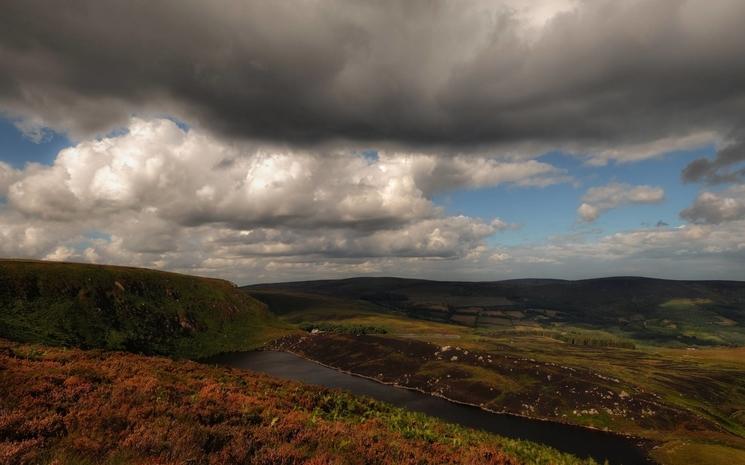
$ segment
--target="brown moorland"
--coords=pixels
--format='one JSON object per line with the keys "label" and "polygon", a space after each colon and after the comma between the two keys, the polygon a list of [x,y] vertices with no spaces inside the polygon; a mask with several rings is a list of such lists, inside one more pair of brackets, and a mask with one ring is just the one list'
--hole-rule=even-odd
{"label": "brown moorland", "polygon": [[160,357],[147,357],[128,353],[58,348],[14,343],[0,339],[0,463],[7,465],[47,463],[58,465],[113,464],[308,464],[485,464],[497,465],[590,463],[539,445],[464,429],[368,399],[332,390],[277,379],[264,375]]}

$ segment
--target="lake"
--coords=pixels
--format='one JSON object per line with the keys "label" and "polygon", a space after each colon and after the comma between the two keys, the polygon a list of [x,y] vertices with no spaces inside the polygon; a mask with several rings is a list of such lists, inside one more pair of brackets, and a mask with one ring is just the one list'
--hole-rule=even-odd
{"label": "lake", "polygon": [[415,391],[399,388],[341,372],[318,364],[286,352],[257,351],[252,352],[224,354],[205,360],[205,362],[262,372],[282,378],[349,391],[355,394],[363,395],[414,411],[422,413],[464,426],[488,431],[502,436],[539,442],[581,457],[592,457],[601,464],[607,459],[611,465],[647,465],[655,463],[645,455],[643,444],[633,439],[610,433],[553,422],[529,419],[511,415],[491,413],[472,406],[459,404]]}

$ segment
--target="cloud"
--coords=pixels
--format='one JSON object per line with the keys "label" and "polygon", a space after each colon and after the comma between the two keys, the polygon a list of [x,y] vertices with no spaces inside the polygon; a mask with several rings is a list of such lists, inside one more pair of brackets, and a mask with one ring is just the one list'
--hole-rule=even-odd
{"label": "cloud", "polygon": [[[226,142],[198,128],[182,129],[169,119],[131,119],[127,131],[111,137],[83,141],[60,152],[52,167],[32,164],[20,171],[0,165],[8,180],[7,202],[0,206],[0,256],[74,260],[150,267],[229,278],[239,283],[362,275],[391,275],[445,279],[494,279],[523,276],[583,277],[612,274],[642,274],[686,278],[744,278],[741,264],[745,254],[742,235],[745,219],[734,214],[720,224],[693,224],[674,229],[663,225],[602,236],[597,231],[550,239],[543,243],[511,246],[495,243],[494,235],[513,226],[503,220],[448,215],[430,200],[432,195],[452,189],[477,188],[500,183],[535,186],[566,175],[560,170],[537,161],[501,161],[479,157],[439,156],[429,153],[380,152],[377,156],[340,151],[323,153],[255,142]],[[582,200],[600,211],[627,203],[657,201],[664,195],[658,187],[615,184],[590,189]],[[739,187],[715,195],[721,197],[742,198]]]}
{"label": "cloud", "polygon": [[678,137],[666,137],[651,141],[637,144],[623,145],[616,147],[604,149],[595,152],[591,152],[586,155],[588,164],[598,166],[605,166],[609,161],[614,160],[621,162],[635,162],[655,157],[659,155],[675,151],[684,151],[702,147],[716,142],[719,138],[715,133],[708,131],[696,132]]}
{"label": "cloud", "polygon": [[184,130],[168,119],[145,120],[133,118],[125,134],[82,142],[61,152],[51,167],[36,166],[25,171],[8,189],[9,202],[14,209],[30,216],[57,221],[70,221],[130,211],[154,211],[158,217],[186,226],[217,223],[236,228],[263,226],[318,227],[383,228],[419,219],[438,218],[441,213],[428,197],[443,190],[492,186],[504,183],[523,185],[545,185],[565,179],[561,171],[548,164],[530,160],[522,162],[502,162],[481,158],[449,158],[429,154],[381,153],[374,160],[352,153],[339,151],[328,153],[294,150],[287,147],[224,142],[196,129]]}
{"label": "cloud", "polygon": [[430,2],[392,1],[380,3],[325,0],[290,5],[283,2],[220,0],[215,2],[177,1],[123,3],[106,0],[76,0],[61,11],[35,0],[4,1],[0,25],[0,109],[10,115],[64,131],[80,140],[126,124],[131,115],[168,114],[225,136],[305,146],[349,141],[373,147],[383,143],[410,151],[441,146],[458,154],[488,146],[500,154],[529,143],[536,150],[564,149],[589,156],[595,163],[630,160],[704,143],[710,133],[722,138],[743,125],[745,62],[740,45],[745,42],[745,5],[739,0],[721,0],[714,4],[690,0],[572,1]]}
{"label": "cloud", "polygon": [[323,262],[335,266],[401,260],[457,260],[481,255],[486,238],[512,226],[501,220],[447,215],[430,199],[433,194],[451,189],[474,188],[503,184],[541,186],[565,178],[564,173],[553,166],[533,160],[502,162],[472,156],[468,160],[422,153],[380,153],[375,157],[344,151],[321,153],[252,142],[224,142],[199,129],[183,129],[169,119],[131,119],[125,132],[108,137],[83,141],[60,152],[52,166],[33,164],[17,171],[0,162],[0,176],[7,191],[7,203],[0,206],[0,256],[79,260],[159,267],[194,272],[222,264],[221,274],[243,264],[255,273],[303,262]]}
{"label": "cloud", "polygon": [[681,217],[694,223],[715,224],[741,220],[745,220],[745,185],[737,185],[718,193],[705,191],[699,194],[695,201],[692,205],[681,212]]}
{"label": "cloud", "polygon": [[745,129],[740,129],[740,131],[730,138],[729,142],[718,150],[714,159],[702,158],[693,161],[686,167],[682,173],[682,179],[686,182],[704,182],[708,184],[714,184],[740,182],[745,182],[745,148]]}
{"label": "cloud", "polygon": [[742,235],[745,221],[739,220],[720,225],[685,225],[673,228],[655,227],[624,231],[608,235],[558,236],[541,243],[514,246],[505,250],[511,257],[502,264],[512,276],[535,276],[565,278],[585,278],[626,275],[665,277],[675,279],[745,279],[745,269],[741,266],[745,256],[745,241]]}
{"label": "cloud", "polygon": [[0,161],[0,198],[4,198],[7,194],[7,191],[10,185],[13,184],[18,177],[19,176],[19,172],[6,163]]}
{"label": "cloud", "polygon": [[586,222],[593,222],[604,212],[622,205],[631,204],[649,204],[662,202],[666,196],[663,188],[643,185],[633,186],[628,184],[615,182],[604,186],[590,188],[582,198],[583,203],[580,206],[577,211],[582,220]]}
{"label": "cloud", "polygon": [[[477,277],[582,266],[604,273],[609,259],[618,271],[640,269],[656,260],[675,276],[684,260],[701,260],[700,269],[723,274],[731,257],[742,257],[737,228],[742,232],[741,193],[736,186],[720,192],[704,192],[681,216],[694,224],[671,230],[667,225],[610,236],[557,240],[529,248],[492,246],[492,235],[508,226],[503,220],[450,216],[431,200],[439,193],[501,185],[539,187],[572,180],[570,174],[538,157],[553,149],[577,155],[591,165],[640,161],[668,152],[716,145],[717,156],[693,161],[682,174],[685,182],[740,183],[744,180],[745,60],[740,44],[745,43],[745,3],[736,0],[703,3],[693,0],[515,0],[455,2],[317,0],[296,4],[240,0],[136,2],[74,0],[61,11],[36,0],[8,0],[0,17],[0,115],[11,118],[30,140],[43,140],[51,130],[67,132],[76,144],[60,153],[52,166],[30,164],[20,171],[0,162],[0,255],[60,258],[150,266],[215,275],[226,273],[245,282],[265,279],[369,273]],[[588,223],[614,207],[663,201],[664,193],[659,187],[612,184],[588,190],[577,212]],[[163,116],[186,122],[181,127]]]}
{"label": "cloud", "polygon": [[38,144],[48,142],[54,135],[52,131],[46,127],[43,121],[33,117],[20,120],[15,122],[14,125],[28,141]]}
{"label": "cloud", "polygon": [[5,210],[0,213],[0,254],[6,257],[37,258],[150,267],[226,278],[243,283],[272,280],[338,276],[385,269],[390,274],[420,273],[423,277],[436,270],[457,267],[481,256],[486,249],[483,241],[508,226],[499,220],[488,221],[464,216],[438,218],[413,221],[399,227],[367,231],[339,228],[306,229],[261,227],[237,230],[213,224],[183,227],[146,213],[113,216],[107,219],[81,222],[60,222],[24,219],[19,213]]}
{"label": "cloud", "polygon": [[510,183],[520,186],[542,187],[572,180],[564,171],[546,163],[532,160],[506,162],[484,157],[458,155],[451,157],[434,156],[425,154],[384,153],[379,156],[379,161],[386,171],[390,173],[399,171],[408,172],[425,194],[429,194],[463,188],[473,189]]}
{"label": "cloud", "polygon": [[323,230],[311,235],[299,230],[259,229],[244,231],[222,231],[210,240],[230,256],[258,257],[321,256],[328,258],[406,257],[448,259],[463,257],[481,244],[482,240],[509,226],[502,221],[497,219],[489,222],[465,216],[429,219],[411,223],[397,229],[383,229],[370,232],[353,232],[341,230]]}
{"label": "cloud", "polygon": [[27,218],[5,206],[0,205],[0,256],[7,257],[43,258],[61,245],[77,243],[82,237],[82,233],[87,225],[71,223],[66,224],[32,219]]}

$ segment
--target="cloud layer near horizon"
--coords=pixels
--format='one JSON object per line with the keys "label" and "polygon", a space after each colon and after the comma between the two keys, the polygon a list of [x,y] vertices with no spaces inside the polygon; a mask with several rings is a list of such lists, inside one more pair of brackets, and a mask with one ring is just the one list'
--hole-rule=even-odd
{"label": "cloud layer near horizon", "polygon": [[508,183],[518,185],[544,185],[563,180],[564,173],[550,165],[532,160],[521,162],[501,162],[480,158],[463,159],[422,154],[380,153],[375,156],[351,153],[321,153],[294,151],[288,148],[240,143],[225,143],[196,129],[184,130],[168,119],[132,119],[125,134],[87,141],[61,151],[52,166],[30,164],[21,171],[0,164],[1,195],[7,197],[7,207],[1,210],[0,225],[4,255],[101,260],[146,265],[198,266],[203,262],[268,257],[277,260],[353,260],[390,258],[461,259],[482,246],[486,238],[510,225],[496,218],[488,220],[447,215],[430,200],[433,194],[456,188],[473,188]]}
{"label": "cloud layer near horizon", "polygon": [[[474,156],[466,158],[418,153],[321,153],[243,142],[226,143],[204,131],[182,129],[169,119],[134,119],[130,121],[127,131],[107,138],[84,141],[60,152],[52,166],[30,164],[20,171],[0,163],[0,196],[8,200],[0,210],[0,256],[88,261],[153,267],[227,277],[242,282],[340,276],[369,273],[468,279],[500,275],[567,275],[570,268],[577,273],[603,272],[601,266],[611,266],[621,272],[655,259],[658,267],[674,276],[681,270],[672,263],[742,258],[745,245],[739,232],[745,221],[737,211],[723,218],[699,214],[702,225],[629,231],[600,237],[555,237],[540,245],[504,247],[490,245],[489,237],[513,226],[504,220],[448,215],[432,201],[432,196],[453,189],[470,189],[503,184],[527,188],[567,181],[567,174],[551,165],[533,160],[506,162]],[[613,184],[589,190],[584,199],[605,210],[626,202],[658,201],[662,191],[651,187]],[[742,194],[734,188],[730,195]],[[709,201],[707,208],[719,206]]]}

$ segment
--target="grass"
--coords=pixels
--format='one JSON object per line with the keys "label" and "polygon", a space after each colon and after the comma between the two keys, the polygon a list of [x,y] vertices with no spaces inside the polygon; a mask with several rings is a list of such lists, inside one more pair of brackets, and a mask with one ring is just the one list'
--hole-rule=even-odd
{"label": "grass", "polygon": [[714,303],[711,299],[700,299],[680,298],[672,299],[660,304],[660,308],[676,310],[682,311],[689,310],[694,310],[701,305],[706,305]]}
{"label": "grass", "polygon": [[248,294],[252,297],[268,305],[272,312],[278,315],[284,321],[295,324],[319,322],[344,322],[344,324],[378,326],[384,328],[390,333],[403,334],[424,332],[457,335],[467,333],[467,329],[453,325],[409,318],[403,313],[391,311],[367,301],[336,298],[329,296],[292,292],[249,289]]}
{"label": "grass", "polygon": [[656,349],[661,353],[672,358],[677,358],[685,360],[691,360],[703,363],[709,363],[715,366],[730,367],[737,368],[745,370],[745,347],[723,347],[719,348],[698,348],[676,349],[672,348],[668,349]]}
{"label": "grass", "polygon": [[662,463],[668,463],[694,465],[731,465],[745,463],[745,450],[737,449],[720,445],[693,442],[671,441],[653,452],[653,457]]}
{"label": "grass", "polygon": [[289,328],[266,309],[265,305],[247,295],[226,281],[135,268],[48,262],[1,260],[0,265],[0,337],[27,342],[117,350],[195,358],[204,357],[225,351],[248,350],[287,333]]}
{"label": "grass", "polygon": [[[517,381],[482,367],[463,364],[459,366],[459,378],[481,382],[491,386],[498,386],[501,392],[519,391],[522,387]],[[442,379],[446,377],[453,372],[453,366],[451,362],[447,361],[431,361],[424,364],[417,372],[420,375]]]}

